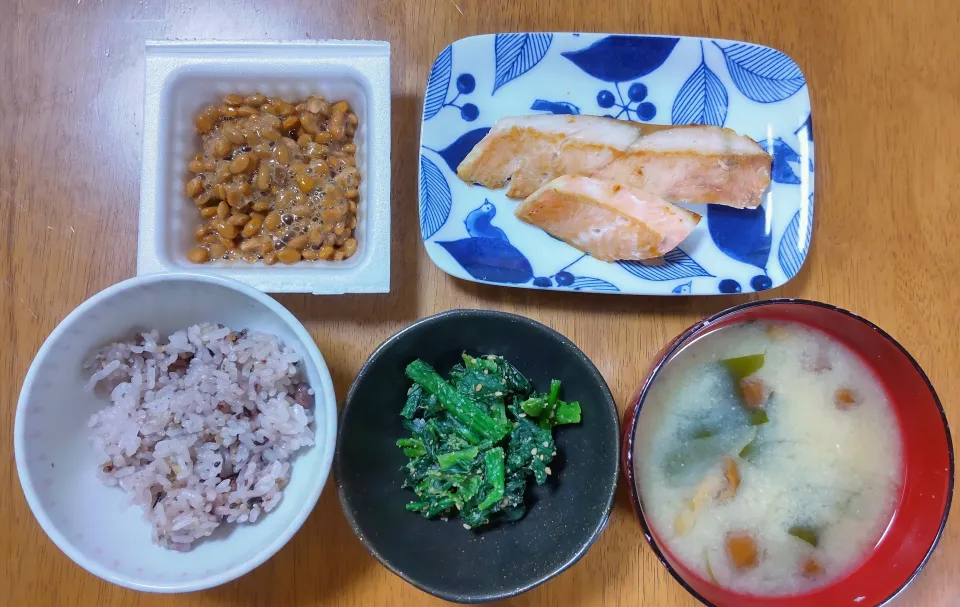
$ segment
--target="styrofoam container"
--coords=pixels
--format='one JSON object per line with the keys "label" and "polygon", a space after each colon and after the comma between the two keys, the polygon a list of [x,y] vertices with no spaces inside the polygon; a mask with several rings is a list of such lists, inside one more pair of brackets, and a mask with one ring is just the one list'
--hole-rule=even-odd
{"label": "styrofoam container", "polygon": [[[389,292],[390,273],[390,88],[389,43],[374,41],[315,41],[286,43],[207,43],[147,42],[145,98],[137,275],[183,271],[234,278],[265,292],[294,292],[324,294]],[[358,252],[344,262],[303,262],[288,266],[225,260],[198,265],[189,262],[185,255],[193,246],[193,233],[201,222],[196,209],[183,192],[190,158],[199,150],[200,140],[194,128],[195,115],[230,92],[249,93],[257,91],[293,101],[317,92],[330,99],[347,99],[360,121],[355,135],[357,167],[361,175],[357,233]]]}
{"label": "styrofoam container", "polygon": [[[249,286],[221,277],[177,274],[137,277],[109,287],[80,305],[61,322],[43,344],[28,370],[17,405],[14,427],[14,450],[18,474],[27,502],[44,531],[67,556],[88,571],[108,581],[137,590],[157,592],[180,592],[209,588],[237,578],[267,560],[291,538],[312,511],[325,484],[332,462],[337,428],[335,392],[328,368],[317,346],[302,324],[277,301]],[[93,413],[109,405],[108,400],[84,389],[88,377],[81,366],[92,350],[116,340],[129,339],[139,331],[157,329],[161,336],[203,322],[221,323],[235,330],[246,328],[271,333],[300,354],[302,372],[315,392],[314,419],[315,445],[300,450],[292,460],[291,477],[278,507],[251,525],[227,525],[228,531],[198,541],[191,551],[182,553],[154,545],[141,507],[130,505],[127,495],[118,488],[105,486],[95,475],[99,462],[90,441],[87,423]]]}

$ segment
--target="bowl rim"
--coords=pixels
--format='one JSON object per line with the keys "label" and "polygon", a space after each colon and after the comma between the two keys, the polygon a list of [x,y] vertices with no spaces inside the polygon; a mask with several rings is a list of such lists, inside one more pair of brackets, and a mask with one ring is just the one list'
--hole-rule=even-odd
{"label": "bowl rim", "polygon": [[[331,470],[337,430],[336,397],[329,369],[316,343],[301,322],[281,304],[271,297],[241,282],[221,276],[184,273],[166,273],[134,277],[114,284],[94,294],[71,311],[45,339],[32,361],[24,379],[17,402],[14,425],[14,451],[17,473],[22,491],[32,513],[50,540],[75,563],[92,574],[108,582],[134,590],[157,593],[173,593],[190,592],[215,587],[240,577],[262,564],[280,550],[300,528],[314,509]],[[109,568],[86,558],[50,519],[40,502],[29,476],[25,450],[24,419],[28,395],[37,379],[40,363],[72,324],[103,301],[120,293],[152,284],[175,281],[200,282],[224,287],[256,300],[274,312],[294,333],[303,345],[302,358],[309,359],[316,368],[322,384],[325,432],[323,445],[314,444],[313,448],[323,449],[316,476],[306,481],[314,484],[298,511],[294,512],[285,530],[276,536],[252,558],[232,568],[185,583],[172,582],[168,585],[160,586],[137,582],[128,575],[120,577]],[[320,413],[315,409],[315,417]]]}
{"label": "bowl rim", "polygon": [[641,525],[645,539],[659,561],[676,581],[694,598],[709,607],[721,607],[702,596],[669,564],[653,536],[643,513],[633,471],[635,442],[639,417],[643,402],[651,386],[668,359],[688,342],[690,337],[708,326],[743,310],[770,305],[797,304],[814,306],[840,313],[866,325],[895,346],[913,366],[928,388],[939,412],[947,443],[949,467],[948,484],[945,507],[937,532],[920,563],[890,595],[878,603],[876,607],[883,607],[899,596],[918,575],[928,562],[942,537],[950,512],[955,482],[955,464],[953,443],[945,411],[931,381],[914,357],[892,336],[874,323],[846,309],[827,303],[799,298],[774,298],[748,302],[724,309],[695,323],[680,333],[658,353],[655,364],[651,366],[645,380],[631,400],[627,410],[630,419],[624,419],[622,464],[623,471],[634,512]]}
{"label": "bowl rim", "polygon": [[594,381],[598,383],[605,396],[608,414],[612,416],[617,439],[614,448],[614,463],[612,487],[606,499],[603,514],[583,545],[558,567],[535,581],[509,590],[496,592],[459,594],[442,591],[421,582],[386,560],[368,536],[361,532],[341,479],[341,435],[344,425],[340,423],[334,463],[334,476],[342,509],[352,531],[372,555],[386,568],[418,589],[447,601],[465,604],[490,602],[518,596],[550,580],[571,567],[584,556],[596,541],[610,520],[619,482],[620,440],[620,415],[614,398],[605,379],[591,360],[574,342],[550,327],[533,319],[519,315],[495,310],[475,309],[453,309],[419,319],[398,331],[381,343],[369,356],[357,374],[346,396],[341,413],[341,419],[350,407],[360,383],[365,379],[372,365],[387,349],[425,326],[453,318],[481,318],[524,323],[540,330],[573,349],[574,354],[586,364]]}

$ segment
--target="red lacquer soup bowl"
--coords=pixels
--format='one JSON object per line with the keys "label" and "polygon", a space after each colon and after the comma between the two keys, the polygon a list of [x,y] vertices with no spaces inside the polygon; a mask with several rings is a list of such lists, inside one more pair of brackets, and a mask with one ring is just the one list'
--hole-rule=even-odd
{"label": "red lacquer soup bowl", "polygon": [[[804,300],[779,299],[753,302],[731,308],[694,325],[677,337],[660,352],[627,410],[624,422],[621,466],[627,479],[632,502],[647,540],[661,562],[681,585],[703,603],[720,607],[797,607],[845,605],[866,606],[884,605],[899,593],[915,578],[932,554],[944,529],[952,496],[954,477],[953,447],[944,411],[928,378],[910,354],[883,330],[861,317],[830,305]],[[648,523],[634,473],[635,440],[645,398],[660,372],[679,351],[694,340],[725,326],[752,320],[777,320],[803,323],[831,335],[863,358],[881,380],[889,395],[899,423],[903,442],[904,476],[899,502],[887,530],[873,551],[848,576],[811,593],[779,597],[750,596],[729,591],[701,577],[671,555]]]}

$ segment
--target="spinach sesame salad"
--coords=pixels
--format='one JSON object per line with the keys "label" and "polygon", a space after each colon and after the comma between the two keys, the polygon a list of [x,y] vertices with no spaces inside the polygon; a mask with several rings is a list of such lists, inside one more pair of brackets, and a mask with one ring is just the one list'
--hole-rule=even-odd
{"label": "spinach sesame salad", "polygon": [[405,466],[407,477],[404,486],[413,489],[418,499],[407,504],[407,510],[420,513],[426,518],[449,518],[459,515],[465,528],[473,529],[493,523],[519,520],[525,513],[524,495],[530,478],[541,486],[552,473],[550,464],[556,454],[552,431],[554,426],[581,422],[580,403],[560,401],[560,380],[552,379],[548,393],[536,392],[527,378],[501,356],[489,355],[477,358],[463,353],[463,362],[452,367],[445,381],[429,364],[417,359],[406,367],[406,374],[413,382],[401,413],[404,426],[413,436],[396,441],[410,461]]}

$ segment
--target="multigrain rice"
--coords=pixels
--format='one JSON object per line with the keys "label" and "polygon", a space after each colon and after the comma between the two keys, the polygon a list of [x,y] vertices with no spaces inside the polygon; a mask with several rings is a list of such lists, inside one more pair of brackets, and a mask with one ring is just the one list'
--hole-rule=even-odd
{"label": "multigrain rice", "polygon": [[178,550],[189,550],[195,540],[210,535],[223,523],[252,523],[278,506],[291,474],[291,459],[298,450],[313,444],[312,413],[314,394],[296,366],[301,357],[290,346],[282,346],[276,336],[258,332],[235,332],[221,325],[195,325],[161,340],[157,330],[142,334],[135,340],[111,344],[97,351],[84,365],[92,373],[87,388],[108,391],[111,404],[89,420],[93,446],[101,462],[97,475],[109,486],[120,486],[144,511],[156,544]]}

